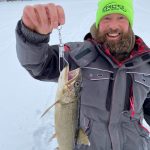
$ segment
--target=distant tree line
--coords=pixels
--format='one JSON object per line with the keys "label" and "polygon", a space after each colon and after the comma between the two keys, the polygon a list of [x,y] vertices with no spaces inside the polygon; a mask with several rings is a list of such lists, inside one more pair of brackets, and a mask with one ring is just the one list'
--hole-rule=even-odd
{"label": "distant tree line", "polygon": [[24,1],[22,0],[5,0],[8,1]]}
{"label": "distant tree line", "polygon": [[30,1],[28,0],[0,0],[0,2],[5,1]]}
{"label": "distant tree line", "polygon": [[22,0],[0,0],[0,2],[5,1],[24,1]]}

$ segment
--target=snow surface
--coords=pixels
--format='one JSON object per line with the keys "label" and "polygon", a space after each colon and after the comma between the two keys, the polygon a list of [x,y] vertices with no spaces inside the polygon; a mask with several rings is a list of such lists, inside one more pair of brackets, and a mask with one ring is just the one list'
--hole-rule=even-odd
{"label": "snow surface", "polygon": [[[66,23],[63,27],[62,33],[64,42],[73,41],[82,41],[84,35],[88,32],[90,27],[95,20],[95,12],[97,8],[97,0],[56,0],[46,1],[42,1],[10,2],[0,2],[0,71],[1,69],[0,78],[0,150],[53,150],[57,145],[56,141],[49,142],[50,137],[54,134],[54,128],[53,117],[54,109],[50,110],[50,111],[45,117],[41,119],[40,116],[47,107],[54,103],[54,99],[57,86],[57,83],[44,82],[38,81],[32,78],[24,68],[20,65],[16,55],[15,42],[15,28],[18,20],[21,18],[23,9],[25,5],[31,5],[37,3],[47,3],[51,2],[62,5],[64,7],[66,15]],[[134,1],[135,5],[135,19],[133,28],[135,33],[143,38],[146,44],[150,47],[150,18],[149,20],[150,11],[149,7],[150,5],[150,1],[148,0],[141,1],[141,0]],[[56,29],[52,35],[50,44],[58,43],[58,33]]]}

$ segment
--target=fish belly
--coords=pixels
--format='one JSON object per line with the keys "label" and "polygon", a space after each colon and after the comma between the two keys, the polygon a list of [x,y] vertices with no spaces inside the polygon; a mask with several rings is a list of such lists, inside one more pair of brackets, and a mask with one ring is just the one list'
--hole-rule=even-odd
{"label": "fish belly", "polygon": [[59,147],[60,150],[73,150],[74,141],[75,133],[75,128],[77,117],[77,102],[72,102],[74,103],[64,104],[66,105],[57,104],[55,108],[55,127],[57,139]]}

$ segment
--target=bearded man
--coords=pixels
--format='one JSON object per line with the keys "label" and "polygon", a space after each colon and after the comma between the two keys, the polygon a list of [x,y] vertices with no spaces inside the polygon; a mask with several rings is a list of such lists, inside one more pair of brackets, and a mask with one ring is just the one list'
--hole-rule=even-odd
{"label": "bearded man", "polygon": [[[90,141],[90,146],[80,145],[75,137],[75,143],[74,150],[150,150],[150,133],[143,125],[144,118],[150,125],[150,50],[148,47],[139,36],[135,35],[132,29],[133,23],[133,4],[132,0],[99,0],[95,23],[92,26],[90,32],[85,37],[83,42],[70,42],[65,44],[65,59],[69,62],[70,70],[73,70],[80,67],[82,76],[82,83],[80,93],[80,102],[78,105],[79,123],[78,128],[82,128],[86,133]],[[59,45],[48,45],[50,33],[60,25],[65,24],[65,16],[63,8],[60,6],[50,3],[41,5],[27,6],[24,9],[22,19],[18,22],[16,30],[17,54],[21,64],[35,79],[51,81],[57,81],[59,74]]]}

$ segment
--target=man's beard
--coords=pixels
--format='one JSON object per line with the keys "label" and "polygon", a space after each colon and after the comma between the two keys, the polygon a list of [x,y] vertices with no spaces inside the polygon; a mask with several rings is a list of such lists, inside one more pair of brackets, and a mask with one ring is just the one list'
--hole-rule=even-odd
{"label": "man's beard", "polygon": [[[133,32],[131,28],[129,27],[128,31],[129,32],[125,33],[122,31],[118,29],[116,30],[109,29],[109,30],[103,32],[99,31],[97,31],[96,35],[95,33],[96,39],[96,40],[102,44],[105,49],[108,48],[110,52],[117,60],[122,61],[129,57],[130,53],[133,48],[135,41],[135,37]],[[114,33],[118,33],[120,34],[120,38],[119,39],[115,41],[116,40],[107,40],[107,34],[116,34]]]}

